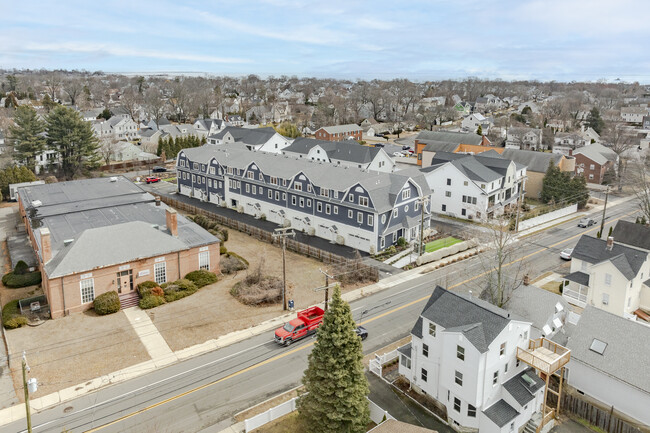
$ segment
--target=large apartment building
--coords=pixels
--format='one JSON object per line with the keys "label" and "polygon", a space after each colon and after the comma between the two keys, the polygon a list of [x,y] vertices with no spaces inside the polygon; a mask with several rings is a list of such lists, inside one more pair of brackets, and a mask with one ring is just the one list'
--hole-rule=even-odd
{"label": "large apartment building", "polygon": [[371,253],[380,251],[396,243],[401,236],[408,241],[418,238],[421,223],[428,227],[430,209],[420,210],[421,199],[431,194],[426,182],[419,170],[404,170],[394,173],[375,172],[308,159],[303,159],[259,151],[250,151],[236,144],[225,144],[218,146],[206,146],[182,150],[177,157],[178,193],[201,200],[236,209],[240,212],[260,218],[360,250]]}

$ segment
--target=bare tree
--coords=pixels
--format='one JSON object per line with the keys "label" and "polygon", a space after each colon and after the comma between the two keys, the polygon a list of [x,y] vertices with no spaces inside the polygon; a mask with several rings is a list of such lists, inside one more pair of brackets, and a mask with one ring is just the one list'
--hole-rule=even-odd
{"label": "bare tree", "polygon": [[515,290],[521,286],[528,269],[527,261],[519,254],[523,242],[517,238],[516,233],[510,230],[511,220],[507,214],[491,221],[486,225],[486,229],[477,235],[479,243],[487,247],[487,251],[478,255],[482,272],[478,275],[473,275],[473,282],[481,294],[481,298],[486,300],[500,307],[505,307]]}
{"label": "bare tree", "polygon": [[58,73],[53,71],[48,74],[46,81],[46,88],[49,95],[52,101],[56,101],[58,97],[61,86],[61,79]]}
{"label": "bare tree", "polygon": [[603,132],[602,139],[605,144],[617,155],[617,164],[616,175],[619,192],[622,190],[623,178],[624,178],[626,165],[628,158],[627,152],[635,147],[635,137],[626,131],[613,125],[612,125]]}
{"label": "bare tree", "polygon": [[629,167],[629,171],[632,188],[636,197],[638,205],[646,222],[650,222],[650,159],[646,156],[632,162]]}
{"label": "bare tree", "polygon": [[74,77],[64,81],[62,85],[64,91],[68,96],[73,107],[77,104],[77,99],[81,94],[83,90],[83,82],[78,77]]}
{"label": "bare tree", "polygon": [[139,111],[141,101],[141,97],[140,93],[132,87],[127,87],[124,91],[120,100],[122,107],[127,111],[133,121],[139,121],[138,111]]}
{"label": "bare tree", "polygon": [[114,158],[115,153],[118,149],[119,140],[115,138],[112,137],[108,138],[103,138],[101,139],[99,151],[106,165],[110,164],[110,163]]}
{"label": "bare tree", "polygon": [[145,93],[144,100],[144,104],[145,110],[150,119],[155,122],[158,128],[160,119],[164,116],[167,106],[166,102],[163,98],[159,89],[155,87],[150,87]]}

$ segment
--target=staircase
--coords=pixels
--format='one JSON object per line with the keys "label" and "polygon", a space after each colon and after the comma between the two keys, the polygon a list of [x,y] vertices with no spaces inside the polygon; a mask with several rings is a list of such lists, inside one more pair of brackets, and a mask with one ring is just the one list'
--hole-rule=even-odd
{"label": "staircase", "polygon": [[134,292],[124,294],[120,294],[119,297],[122,310],[128,308],[132,307],[137,306],[139,302],[139,297],[137,293],[138,292],[132,291]]}
{"label": "staircase", "polygon": [[538,412],[537,412],[533,414],[533,415],[526,425],[524,427],[524,433],[536,433],[542,420],[542,415]]}

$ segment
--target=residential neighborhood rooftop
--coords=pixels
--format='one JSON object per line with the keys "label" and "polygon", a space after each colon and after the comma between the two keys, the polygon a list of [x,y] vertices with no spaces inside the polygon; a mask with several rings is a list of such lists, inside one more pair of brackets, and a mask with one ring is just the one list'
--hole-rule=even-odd
{"label": "residential neighborhood rooftop", "polygon": [[628,280],[634,278],[638,273],[649,253],[641,250],[625,246],[618,243],[614,242],[611,250],[607,248],[607,240],[599,239],[583,234],[573,250],[572,257],[586,262],[592,264],[600,263],[609,260]]}

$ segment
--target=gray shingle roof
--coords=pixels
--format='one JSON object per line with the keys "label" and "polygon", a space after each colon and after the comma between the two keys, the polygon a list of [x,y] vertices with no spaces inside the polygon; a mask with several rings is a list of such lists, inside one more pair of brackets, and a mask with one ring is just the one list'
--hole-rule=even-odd
{"label": "gray shingle roof", "polygon": [[565,279],[586,286],[590,285],[589,284],[589,274],[584,273],[580,271],[576,271],[567,275],[564,277]]}
{"label": "gray shingle roof", "polygon": [[411,358],[412,344],[410,343],[407,344],[398,348],[398,352],[404,355],[409,358]]}
{"label": "gray shingle roof", "polygon": [[647,227],[640,224],[636,224],[628,221],[619,220],[616,225],[612,233],[615,240],[615,242],[624,244],[650,251],[650,227]]}
{"label": "gray shingle roof", "polygon": [[183,149],[183,153],[192,161],[199,161],[207,164],[213,158],[227,167],[234,167],[240,169],[247,169],[251,163],[255,163],[263,173],[282,178],[289,179],[302,172],[317,186],[340,191],[344,191],[357,184],[361,185],[369,194],[375,208],[379,213],[392,209],[399,191],[410,179],[420,186],[425,196],[431,193],[424,176],[417,170],[401,170],[395,173],[369,172],[358,168],[338,166],[327,163],[263,152],[243,150],[240,146],[225,144],[220,146],[207,145],[196,148]]}
{"label": "gray shingle roof", "polygon": [[[647,374],[648,368],[648,354],[650,354],[650,327],[635,322],[588,305],[581,315],[577,325],[571,334],[566,345],[571,351],[572,362],[576,360],[617,379],[631,386],[650,394],[650,374]],[[590,350],[594,337],[608,345],[602,355]]]}
{"label": "gray shingle roof", "polygon": [[411,331],[412,332],[410,333],[419,338],[422,338],[423,335],[422,330],[423,323],[423,319],[420,315],[417,320],[414,326]]}
{"label": "gray shingle roof", "polygon": [[327,132],[331,134],[338,133],[347,133],[357,131],[361,131],[361,127],[355,124],[347,124],[343,125],[325,126],[320,129],[323,129]]}
{"label": "gray shingle roof", "polygon": [[445,332],[462,332],[468,340],[482,353],[487,352],[489,346],[510,321],[508,312],[479,299],[450,292],[437,285],[421,315],[421,316],[445,328]]}
{"label": "gray shingle roof", "polygon": [[570,307],[566,300],[561,296],[532,285],[522,285],[513,292],[506,305],[506,309],[514,314],[512,315],[526,321],[531,322],[533,327],[541,331],[544,325],[552,326],[551,322],[556,312],[556,305],[559,303],[565,311],[569,311]]}
{"label": "gray shingle roof", "polygon": [[[113,229],[127,223],[138,222],[150,227],[157,226],[165,229],[167,205],[156,206],[152,195],[120,175],[114,183],[108,178],[87,179],[26,187],[19,189],[20,200],[24,203],[27,215],[33,228],[36,240],[40,245],[40,227],[47,227],[50,231],[50,239],[53,259],[46,264],[46,270],[51,278],[63,275],[62,272],[81,272],[89,270],[83,260],[72,260],[71,257],[99,257],[110,258],[101,255],[103,250],[111,250],[113,244],[122,246],[117,250],[123,252],[123,260],[116,263],[128,262],[131,252],[127,246],[135,237],[124,229]],[[199,226],[178,214],[178,238],[174,243],[182,250],[189,248],[218,242],[218,239]],[[108,233],[113,233],[110,245],[92,244],[79,241],[83,238],[87,240],[86,231],[102,228]],[[149,256],[155,255],[156,247],[144,242],[151,247]],[[75,253],[65,259],[71,246],[74,246]],[[100,231],[93,235],[98,239],[102,238],[104,232]],[[73,240],[72,244],[65,246],[67,240]],[[168,233],[157,230],[166,236],[172,238]],[[39,201],[40,205],[34,206],[34,201]],[[163,245],[171,245],[167,242]]]}
{"label": "gray shingle roof", "polygon": [[505,148],[501,155],[505,158],[527,166],[527,170],[536,172],[545,173],[551,161],[558,166],[564,155],[553,153],[542,152]]}
{"label": "gray shingle roof", "polygon": [[252,129],[248,128],[243,128],[231,126],[228,126],[211,137],[221,140],[228,133],[233,136],[236,142],[252,145],[259,145],[267,143],[277,132],[273,128],[269,127]]}
{"label": "gray shingle roof", "polygon": [[577,154],[581,154],[587,157],[598,164],[603,165],[607,162],[616,160],[616,154],[610,149],[598,143],[594,143],[577,149],[572,153]]}
{"label": "gray shingle roof", "polygon": [[318,146],[324,149],[330,159],[348,161],[363,164],[369,164],[382,149],[373,147],[363,146],[354,141],[349,140],[341,141],[334,141],[334,142],[301,137],[302,138],[296,138],[292,144],[283,150],[283,153],[290,152],[301,154],[307,154],[313,147]]}
{"label": "gray shingle roof", "polygon": [[430,141],[443,143],[468,144],[479,145],[482,141],[482,137],[476,134],[472,133],[449,132],[445,131],[421,131],[416,138],[418,141]]}
{"label": "gray shingle roof", "polygon": [[505,400],[501,399],[491,406],[482,412],[499,427],[503,427],[510,422],[515,419],[517,415],[519,415],[518,411],[508,404]]}
{"label": "gray shingle roof", "polygon": [[457,143],[451,143],[435,141],[427,140],[420,140],[418,141],[425,144],[423,151],[434,152],[454,152],[458,148],[459,144]]}
{"label": "gray shingle roof", "polygon": [[485,163],[489,163],[497,158],[479,158],[473,155],[442,152],[437,152],[430,163],[436,165],[446,162],[450,162],[452,164],[468,178],[474,181],[481,182],[491,182],[502,178],[503,174],[499,173],[492,167],[488,167]]}
{"label": "gray shingle roof", "polygon": [[649,253],[645,251],[640,250],[622,245],[615,242],[611,251],[606,248],[607,241],[605,240],[583,235],[578,242],[573,251],[572,257],[593,264],[601,263],[607,260],[611,261],[622,274],[629,280],[635,278],[646,259]]}
{"label": "gray shingle roof", "polygon": [[503,384],[503,386],[522,407],[534,399],[535,393],[544,387],[545,383],[535,372],[534,368],[528,368],[515,376]]}

